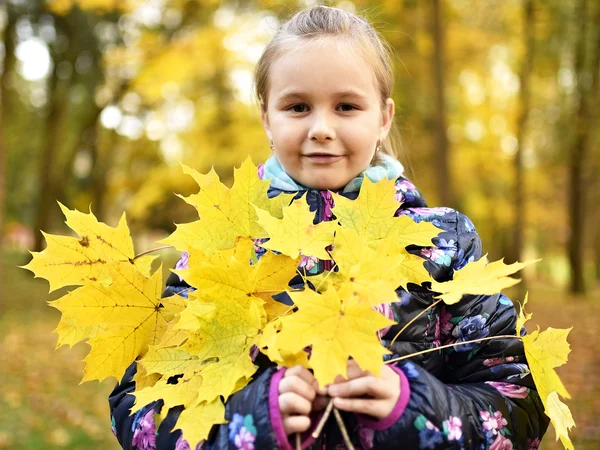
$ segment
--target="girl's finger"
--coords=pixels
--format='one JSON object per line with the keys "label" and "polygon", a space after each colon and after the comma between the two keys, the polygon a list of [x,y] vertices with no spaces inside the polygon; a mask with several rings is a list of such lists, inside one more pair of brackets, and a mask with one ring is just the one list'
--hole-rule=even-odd
{"label": "girl's finger", "polygon": [[385,408],[384,401],[373,399],[345,398],[335,397],[333,402],[334,406],[340,410],[369,415],[378,418],[386,417],[389,413],[389,411],[385,410],[385,415],[381,416],[382,412]]}
{"label": "girl's finger", "polygon": [[355,360],[351,359],[349,359],[347,365],[347,379],[350,380],[357,378],[362,377],[368,374],[370,374],[371,373],[367,371],[363,371]]}
{"label": "girl's finger", "polygon": [[300,433],[305,431],[309,429],[311,424],[309,417],[305,416],[290,416],[283,418],[283,425],[286,435],[289,435],[295,433]]}
{"label": "girl's finger", "polygon": [[314,375],[310,371],[301,365],[297,365],[293,367],[288,369],[287,368],[283,378],[294,375],[301,378],[309,384],[311,384],[314,379]]}
{"label": "girl's finger", "polygon": [[312,406],[312,402],[295,393],[291,392],[287,392],[279,395],[278,402],[281,414],[294,414],[307,415],[311,412]]}
{"label": "girl's finger", "polygon": [[333,397],[344,397],[342,398],[358,397],[366,395],[377,398],[388,398],[388,391],[380,379],[379,379],[373,375],[369,375],[354,379],[344,382],[328,386],[328,394]]}
{"label": "girl's finger", "polygon": [[316,411],[320,411],[326,408],[330,400],[331,400],[330,397],[319,395],[313,400],[312,405],[312,410]]}
{"label": "girl's finger", "polygon": [[301,396],[309,401],[313,401],[316,395],[316,392],[313,386],[308,384],[305,380],[296,375],[286,377],[282,378],[279,385],[279,393],[282,394],[288,392],[292,392],[297,394]]}

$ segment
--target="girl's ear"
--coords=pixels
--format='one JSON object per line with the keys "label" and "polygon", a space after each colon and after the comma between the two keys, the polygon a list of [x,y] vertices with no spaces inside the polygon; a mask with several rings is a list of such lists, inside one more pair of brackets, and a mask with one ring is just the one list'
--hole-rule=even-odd
{"label": "girl's ear", "polygon": [[392,124],[395,113],[395,104],[392,98],[388,98],[386,101],[386,107],[383,112],[383,122],[380,128],[380,134],[383,138],[387,137]]}
{"label": "girl's ear", "polygon": [[272,140],[267,112],[265,110],[264,104],[262,101],[260,105],[261,115],[261,119],[265,130],[269,140]]}

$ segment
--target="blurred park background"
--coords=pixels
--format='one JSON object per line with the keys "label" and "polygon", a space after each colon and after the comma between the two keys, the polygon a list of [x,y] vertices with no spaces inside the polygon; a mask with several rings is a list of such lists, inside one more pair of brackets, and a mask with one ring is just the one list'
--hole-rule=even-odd
{"label": "blurred park background", "polygon": [[[113,227],[124,210],[139,252],[155,247],[154,241],[172,233],[174,224],[194,220],[194,210],[173,193],[194,193],[194,182],[180,169],[179,160],[205,173],[212,165],[227,183],[234,167],[250,154],[256,164],[268,157],[269,147],[252,94],[252,68],[280,22],[310,1],[118,0],[1,0],[0,15],[0,449],[119,449],[110,429],[107,400],[115,380],[79,385],[86,344],[55,350],[58,312],[45,304],[65,292],[48,293],[48,283],[17,267],[30,261],[28,250],[41,250],[45,245],[40,231],[68,234],[57,200],[71,208],[89,211]],[[569,403],[578,426],[571,431],[576,449],[600,449],[600,362],[597,324],[600,317],[600,131],[600,3],[596,0],[389,0],[328,3],[366,15],[395,49],[397,125],[405,149],[400,157],[431,206],[453,206],[473,218],[491,259],[518,260],[544,258],[523,274],[524,282],[509,293],[516,302],[529,290],[532,326],[575,327],[569,336],[573,349],[569,363],[559,371],[572,395]],[[164,265],[169,268],[179,256],[173,251],[162,251]],[[541,449],[555,449],[554,431],[550,429]]]}

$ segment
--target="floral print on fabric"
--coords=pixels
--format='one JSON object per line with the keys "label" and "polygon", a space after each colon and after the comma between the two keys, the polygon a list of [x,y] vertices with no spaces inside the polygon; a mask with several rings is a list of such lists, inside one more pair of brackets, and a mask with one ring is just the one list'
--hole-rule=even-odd
{"label": "floral print on fabric", "polygon": [[[453,330],[452,335],[456,338],[456,342],[464,342],[487,337],[489,334],[489,328],[486,324],[488,315],[484,314],[463,318]],[[479,343],[467,343],[469,344],[458,345],[454,348],[458,352],[470,351],[475,348]]]}
{"label": "floral print on fabric", "polygon": [[425,417],[425,416],[421,414],[417,416],[414,422],[415,427],[419,432],[419,449],[434,449],[436,445],[441,444],[444,440],[444,434]]}
{"label": "floral print on fabric", "polygon": [[156,449],[156,424],[154,418],[154,409],[151,408],[144,414],[137,416],[133,423],[133,428],[134,432],[132,440],[132,445],[139,450],[152,450]]}
{"label": "floral print on fabric", "polygon": [[513,446],[512,441],[507,437],[512,435],[509,429],[507,428],[508,422],[503,416],[500,411],[493,411],[490,405],[489,410],[480,411],[479,414],[482,424],[487,442],[490,450],[512,450]]}
{"label": "floral print on fabric", "polygon": [[396,191],[395,196],[396,201],[403,203],[404,202],[412,202],[420,195],[414,184],[409,181],[405,179],[397,179],[395,182],[395,187]]}
{"label": "floral print on fabric", "polygon": [[229,425],[229,441],[234,444],[237,449],[244,450],[254,450],[254,445],[256,438],[257,431],[254,425],[253,417],[249,414],[245,416],[235,413]]}
{"label": "floral print on fabric", "polygon": [[490,385],[496,389],[502,394],[507,397],[512,398],[524,399],[528,397],[530,389],[526,387],[510,383],[502,382],[496,382],[490,381],[485,383]]}
{"label": "floral print on fabric", "polygon": [[[176,264],[175,269],[184,270],[189,268],[189,253],[184,251],[181,256],[181,257]],[[183,281],[183,279],[180,275],[176,275],[178,276],[180,281]]]}

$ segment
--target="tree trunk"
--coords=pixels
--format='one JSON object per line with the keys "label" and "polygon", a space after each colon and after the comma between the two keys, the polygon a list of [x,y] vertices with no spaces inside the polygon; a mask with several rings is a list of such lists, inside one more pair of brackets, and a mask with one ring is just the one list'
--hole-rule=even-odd
{"label": "tree trunk", "polygon": [[8,78],[13,69],[15,61],[15,25],[16,19],[12,13],[10,5],[6,5],[7,24],[5,26],[2,38],[4,43],[5,53],[2,73],[0,77],[0,286],[3,285],[3,247],[5,228],[6,189],[7,179],[6,167],[5,124],[7,119],[8,101]]}
{"label": "tree trunk", "polygon": [[68,99],[63,84],[58,82],[55,66],[48,82],[48,91],[52,93],[51,101],[46,121],[45,137],[44,146],[41,163],[39,169],[39,187],[38,194],[39,204],[34,224],[35,241],[34,245],[35,251],[41,251],[43,246],[41,230],[48,231],[48,227],[50,220],[51,209],[55,204],[55,199],[52,194],[56,191],[54,184],[53,169],[55,166],[57,152],[60,145],[60,127]]}
{"label": "tree trunk", "polygon": [[444,80],[444,28],[442,22],[442,14],[440,0],[433,0],[433,29],[434,51],[433,59],[434,71],[436,106],[436,148],[434,152],[435,158],[435,165],[438,171],[438,195],[442,205],[451,207],[455,207],[455,202],[449,159],[450,150],[447,135]]}
{"label": "tree trunk", "polygon": [[587,157],[591,140],[592,124],[593,98],[596,93],[598,82],[598,71],[600,54],[597,45],[593,45],[591,51],[591,82],[586,85],[584,81],[587,73],[585,57],[586,53],[587,32],[592,27],[588,27],[588,5],[587,0],[578,1],[576,18],[578,31],[575,44],[575,71],[577,78],[575,94],[577,98],[577,103],[575,115],[575,134],[570,163],[570,188],[569,204],[570,234],[568,251],[571,270],[571,276],[570,291],[574,294],[585,294],[586,290],[584,274],[584,266],[585,256],[584,252],[585,234],[585,207],[587,203],[586,176]]}
{"label": "tree trunk", "polygon": [[[520,261],[524,242],[524,233],[526,225],[526,200],[525,170],[523,165],[524,143],[527,132],[527,120],[530,108],[531,99],[530,90],[530,80],[533,67],[534,51],[534,37],[535,13],[533,0],[526,0],[523,6],[522,30],[525,47],[520,76],[520,103],[516,130],[518,146],[514,161],[515,173],[514,198],[513,197],[514,213],[512,244],[509,254],[509,262]],[[521,273],[517,275],[523,280],[518,286],[518,296],[522,298],[527,290],[525,275]]]}

